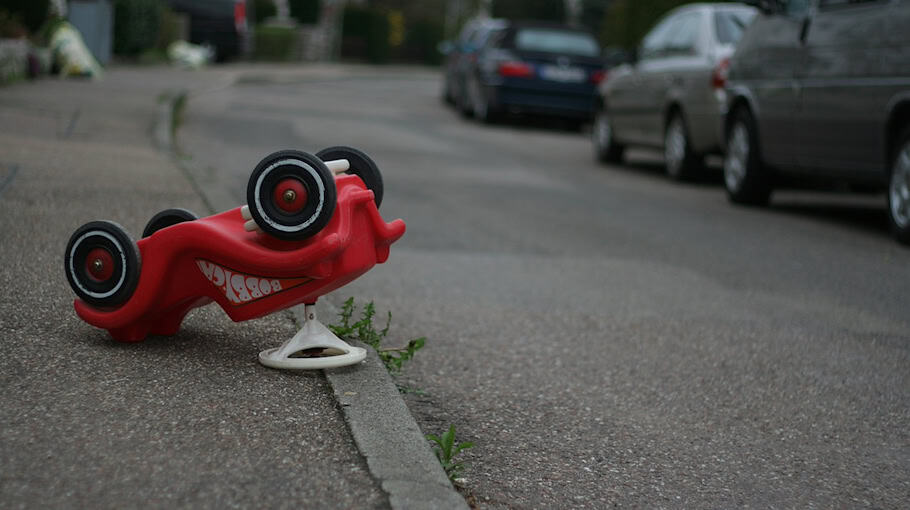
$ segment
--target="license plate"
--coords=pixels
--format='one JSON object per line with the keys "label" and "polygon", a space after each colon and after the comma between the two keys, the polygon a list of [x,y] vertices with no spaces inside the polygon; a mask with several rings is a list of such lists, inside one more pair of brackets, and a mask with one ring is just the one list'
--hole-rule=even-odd
{"label": "license plate", "polygon": [[575,67],[563,67],[548,65],[540,67],[540,77],[547,80],[562,82],[568,82],[575,83],[584,81],[586,76],[584,69]]}

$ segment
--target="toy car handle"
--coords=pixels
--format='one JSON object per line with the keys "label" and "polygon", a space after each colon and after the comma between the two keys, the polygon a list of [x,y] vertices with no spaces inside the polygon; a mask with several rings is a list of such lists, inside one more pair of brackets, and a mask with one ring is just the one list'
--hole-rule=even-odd
{"label": "toy car handle", "polygon": [[[324,163],[331,173],[336,176],[346,172],[350,169],[350,162],[346,159],[339,159],[337,160],[324,161]],[[244,220],[245,220],[244,229],[249,232],[260,230],[258,226],[252,218],[248,204],[241,207],[241,213]]]}

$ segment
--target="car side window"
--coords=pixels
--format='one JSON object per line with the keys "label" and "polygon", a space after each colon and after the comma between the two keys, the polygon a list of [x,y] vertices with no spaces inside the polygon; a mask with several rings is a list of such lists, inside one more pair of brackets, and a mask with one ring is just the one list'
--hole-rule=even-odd
{"label": "car side window", "polygon": [[667,36],[666,53],[669,55],[685,55],[694,54],[696,50],[697,37],[699,33],[699,26],[703,16],[698,12],[691,12],[679,17],[673,25]]}
{"label": "car side window", "polygon": [[667,45],[667,36],[669,32],[676,20],[676,17],[669,17],[660,22],[647,34],[643,40],[640,53],[642,59],[656,58],[662,55]]}

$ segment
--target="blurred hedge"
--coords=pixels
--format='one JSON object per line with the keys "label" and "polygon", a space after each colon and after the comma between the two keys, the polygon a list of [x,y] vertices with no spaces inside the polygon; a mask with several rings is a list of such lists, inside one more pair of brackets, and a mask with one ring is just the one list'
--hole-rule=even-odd
{"label": "blurred hedge", "polygon": [[401,57],[406,60],[432,65],[439,65],[442,61],[442,56],[436,47],[444,37],[444,26],[441,21],[429,19],[421,19],[407,25],[406,34]]}
{"label": "blurred hedge", "polygon": [[155,47],[158,40],[163,14],[164,5],[158,0],[114,0],[114,29],[113,52],[118,55],[137,56],[147,50]]}
{"label": "blurred hedge", "polygon": [[342,57],[365,60],[371,63],[387,63],[391,57],[391,48],[389,42],[390,28],[386,10],[349,5],[344,10],[342,34]]}
{"label": "blurred hedge", "polygon": [[321,8],[321,0],[288,0],[289,16],[294,18],[299,22],[303,24],[316,24],[319,20]]}
{"label": "blurred hedge", "polygon": [[564,2],[551,0],[493,0],[491,8],[491,13],[494,18],[504,18],[514,20],[536,20],[543,21],[564,22],[566,17]]}
{"label": "blurred hedge", "polygon": [[408,18],[402,15],[402,11],[349,5],[344,11],[342,49],[342,58],[361,60],[376,64],[381,64],[393,61],[403,61],[435,65],[441,63],[442,57],[437,50],[437,45],[444,37],[444,26],[442,20],[426,17]]}
{"label": "blurred hedge", "polygon": [[273,0],[252,0],[252,21],[254,25],[262,23],[269,18],[277,15],[277,8]]}
{"label": "blurred hedge", "polygon": [[295,47],[297,40],[297,32],[292,28],[277,26],[258,26],[255,31],[255,48],[254,57],[256,60],[279,61],[287,61],[294,59]]}
{"label": "blurred hedge", "polygon": [[10,25],[14,22],[19,23],[30,33],[35,33],[42,25],[47,20],[50,6],[50,0],[0,0],[0,12],[6,11],[7,14],[3,18],[9,20]]}

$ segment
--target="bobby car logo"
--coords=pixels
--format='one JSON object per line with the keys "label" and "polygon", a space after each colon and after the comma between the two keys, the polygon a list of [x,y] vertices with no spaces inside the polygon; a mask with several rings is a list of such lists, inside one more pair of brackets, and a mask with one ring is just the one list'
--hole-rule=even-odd
{"label": "bobby car logo", "polygon": [[309,278],[275,279],[258,277],[237,272],[205,260],[197,259],[197,264],[204,276],[223,292],[229,302],[236,305],[245,304],[306,283],[313,280]]}

